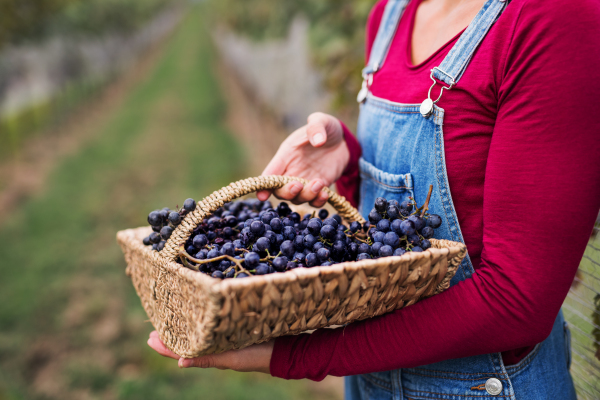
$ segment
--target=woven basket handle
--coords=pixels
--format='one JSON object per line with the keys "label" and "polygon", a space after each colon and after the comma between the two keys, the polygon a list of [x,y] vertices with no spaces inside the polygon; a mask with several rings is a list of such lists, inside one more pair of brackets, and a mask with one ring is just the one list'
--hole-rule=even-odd
{"label": "woven basket handle", "polygon": [[[294,177],[273,175],[271,176],[263,176],[241,180],[233,183],[213,193],[197,203],[196,209],[185,217],[181,223],[174,231],[166,243],[164,249],[160,252],[161,256],[171,259],[176,259],[179,253],[179,246],[189,238],[193,231],[202,221],[207,216],[213,213],[226,203],[256,191],[276,189],[280,188],[292,181],[298,181],[305,185],[309,182],[305,179]],[[348,221],[359,221],[362,225],[365,221],[360,214],[345,198],[332,191],[328,188],[323,188],[329,195],[328,202],[335,208],[342,217]]]}

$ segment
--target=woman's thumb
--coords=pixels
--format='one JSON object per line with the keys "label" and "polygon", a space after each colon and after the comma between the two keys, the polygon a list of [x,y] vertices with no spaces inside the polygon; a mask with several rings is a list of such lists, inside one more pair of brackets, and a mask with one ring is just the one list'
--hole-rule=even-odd
{"label": "woman's thumb", "polygon": [[327,116],[322,113],[313,113],[308,117],[307,132],[307,136],[312,146],[317,147],[323,146],[327,140],[327,132],[326,128],[327,124]]}

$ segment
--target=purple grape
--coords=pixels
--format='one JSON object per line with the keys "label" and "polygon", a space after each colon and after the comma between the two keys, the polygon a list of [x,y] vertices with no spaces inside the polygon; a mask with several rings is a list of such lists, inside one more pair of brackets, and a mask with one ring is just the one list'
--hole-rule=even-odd
{"label": "purple grape", "polygon": [[330,257],[330,251],[327,249],[323,247],[322,246],[316,253],[316,254],[319,260],[323,262],[327,261]]}
{"label": "purple grape", "polygon": [[420,247],[418,246],[414,247],[410,250],[413,252],[421,252],[425,251]]}
{"label": "purple grape", "polygon": [[160,236],[165,240],[169,239],[173,231],[173,228],[169,226],[165,226],[161,229],[160,234]]}
{"label": "purple grape", "polygon": [[179,213],[177,212],[170,212],[168,216],[168,220],[172,225],[177,226],[181,221],[181,217]]}
{"label": "purple grape", "polygon": [[324,209],[320,209],[318,213],[318,217],[322,220],[326,219],[327,218],[329,214],[328,210]]}
{"label": "purple grape", "polygon": [[404,237],[405,234],[406,236],[414,234],[416,230],[414,222],[410,220],[403,220],[400,225],[401,233]]}
{"label": "purple grape", "polygon": [[281,253],[285,256],[289,258],[293,257],[295,250],[296,250],[293,242],[292,241],[286,240],[281,244],[280,249]]}
{"label": "purple grape", "polygon": [[415,234],[412,234],[407,236],[407,242],[413,245],[414,246],[420,246],[420,240],[419,236]]}
{"label": "purple grape", "polygon": [[196,203],[194,199],[190,198],[189,198],[185,200],[183,204],[183,209],[188,212],[190,212],[194,211],[196,207]]}
{"label": "purple grape", "polygon": [[389,220],[394,220],[400,217],[400,213],[399,209],[396,205],[388,204],[387,211],[387,216]]}
{"label": "purple grape", "polygon": [[214,278],[220,279],[224,279],[224,275],[222,271],[218,270],[217,270],[213,272],[211,276]]}
{"label": "purple grape", "polygon": [[221,253],[222,255],[235,256],[235,248],[233,244],[231,243],[226,243],[222,246],[221,251]]}
{"label": "purple grape", "polygon": [[386,219],[382,219],[377,223],[376,227],[378,231],[384,232],[384,233],[389,231],[390,229],[390,221]]}
{"label": "purple grape", "polygon": [[325,239],[329,240],[333,239],[336,233],[336,232],[335,228],[331,225],[323,225],[323,226],[320,230],[320,235]]}
{"label": "purple grape", "polygon": [[335,229],[337,229],[339,225],[338,221],[333,217],[329,217],[331,218],[326,218],[323,222],[324,225],[329,225],[333,227]]}
{"label": "purple grape", "polygon": [[280,272],[284,271],[288,263],[288,258],[284,256],[278,256],[280,257],[276,257],[273,261],[273,267],[276,271]]}
{"label": "purple grape", "polygon": [[154,244],[158,244],[161,240],[161,236],[160,234],[156,232],[153,232],[148,236],[150,243]]}
{"label": "purple grape", "polygon": [[283,224],[281,219],[277,218],[273,218],[270,222],[270,226],[273,231],[277,233],[280,233],[282,230],[284,225]]}
{"label": "purple grape", "polygon": [[317,255],[314,253],[308,253],[305,258],[305,260],[306,266],[310,268],[311,267],[317,266],[319,263],[319,261]]}
{"label": "purple grape", "polygon": [[304,244],[305,248],[310,249],[312,248],[317,241],[317,239],[311,234],[309,234],[304,237]]}
{"label": "purple grape", "polygon": [[260,221],[253,221],[250,226],[250,230],[254,236],[259,237],[263,235],[265,231],[265,227],[263,223]]}
{"label": "purple grape", "polygon": [[269,273],[269,269],[270,270],[268,265],[263,263],[260,263],[254,270],[254,274],[257,275],[265,275]]}
{"label": "purple grape", "polygon": [[402,248],[398,248],[395,250],[394,251],[393,255],[396,256],[401,256],[406,253],[406,250]]}
{"label": "purple grape", "polygon": [[294,227],[289,226],[285,226],[283,230],[283,236],[285,240],[294,240],[294,239],[296,235],[296,231]]}
{"label": "purple grape", "polygon": [[371,253],[374,255],[378,255],[379,253],[380,248],[383,246],[383,243],[379,242],[375,242],[371,247]]}
{"label": "purple grape", "polygon": [[427,225],[433,228],[434,229],[436,229],[440,227],[442,223],[442,220],[440,216],[436,214],[430,214],[427,220]]}
{"label": "purple grape", "polygon": [[421,217],[416,215],[412,215],[408,217],[408,220],[413,222],[417,231],[420,231],[426,225],[426,221]]}
{"label": "purple grape", "polygon": [[202,234],[198,234],[193,238],[192,243],[194,246],[195,247],[199,249],[203,248],[204,246],[208,244],[208,239],[206,235]]}
{"label": "purple grape", "polygon": [[260,257],[258,253],[254,252],[249,252],[245,254],[244,258],[244,262],[246,266],[247,269],[252,269],[256,267],[260,262]]}
{"label": "purple grape", "polygon": [[400,244],[400,240],[398,235],[394,232],[387,232],[384,237],[383,242],[384,244],[392,247],[393,248],[397,248]]}
{"label": "purple grape", "polygon": [[356,233],[357,232],[361,229],[361,224],[355,221],[351,223],[349,228],[352,233]]}
{"label": "purple grape", "polygon": [[392,255],[393,253],[393,249],[391,246],[387,245],[383,245],[379,250],[379,256],[383,257],[387,257]]}
{"label": "purple grape", "polygon": [[298,261],[300,263],[304,263],[305,258],[305,254],[302,252],[296,252],[294,255],[293,260]]}
{"label": "purple grape", "polygon": [[433,237],[434,233],[434,229],[430,226],[425,226],[420,232],[421,235],[426,239]]}
{"label": "purple grape", "polygon": [[369,221],[371,225],[375,225],[383,218],[379,212],[374,208],[375,209],[372,209],[368,216]]}
{"label": "purple grape", "polygon": [[385,237],[385,233],[377,231],[372,236],[374,242],[382,242],[382,244]]}
{"label": "purple grape", "polygon": [[366,243],[360,243],[358,246],[358,253],[360,254],[364,253],[365,254],[371,254],[371,246]]}
{"label": "purple grape", "polygon": [[148,218],[148,223],[152,226],[159,226],[163,224],[164,220],[162,216],[159,211],[153,211],[149,213]]}
{"label": "purple grape", "polygon": [[412,211],[413,207],[412,203],[409,202],[409,201],[405,201],[400,204],[400,209],[403,210],[404,210],[409,213]]}
{"label": "purple grape", "polygon": [[323,225],[322,221],[318,218],[312,218],[308,221],[307,228],[312,235],[318,235]]}
{"label": "purple grape", "polygon": [[289,218],[295,223],[299,223],[300,221],[300,216],[297,212],[293,212],[289,214],[288,217]]}
{"label": "purple grape", "polygon": [[253,247],[253,250],[256,251],[260,252],[264,252],[268,250],[271,244],[269,239],[265,237],[259,237]]}
{"label": "purple grape", "polygon": [[386,211],[388,203],[386,199],[382,197],[378,197],[377,199],[376,197],[374,204],[374,208],[380,213],[382,213]]}

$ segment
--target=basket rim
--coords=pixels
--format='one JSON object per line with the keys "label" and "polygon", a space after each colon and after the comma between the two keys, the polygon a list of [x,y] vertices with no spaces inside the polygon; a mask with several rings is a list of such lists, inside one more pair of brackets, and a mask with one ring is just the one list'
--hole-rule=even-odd
{"label": "basket rim", "polygon": [[317,266],[309,268],[299,268],[289,271],[258,276],[251,276],[241,279],[218,279],[201,272],[192,270],[168,258],[160,256],[160,252],[155,252],[149,247],[143,245],[142,241],[137,239],[137,232],[150,230],[151,228],[146,226],[118,231],[117,239],[120,244],[129,246],[134,245],[147,258],[154,259],[162,266],[169,269],[187,279],[191,279],[201,285],[210,287],[212,294],[242,290],[248,287],[272,284],[282,284],[300,279],[309,279],[329,274],[328,271],[337,272],[347,271],[354,272],[367,268],[379,266],[384,262],[399,262],[429,258],[439,250],[446,249],[459,255],[462,251],[466,251],[466,247],[463,243],[442,239],[429,239],[434,244],[447,244],[441,248],[431,248],[421,252],[408,252],[401,256],[393,256],[356,261],[348,261],[328,266]]}

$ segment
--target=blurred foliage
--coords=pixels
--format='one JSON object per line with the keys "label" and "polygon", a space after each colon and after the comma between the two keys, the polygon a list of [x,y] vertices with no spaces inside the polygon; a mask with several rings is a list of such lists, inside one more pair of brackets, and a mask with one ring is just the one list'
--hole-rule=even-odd
{"label": "blurred foliage", "polygon": [[96,131],[81,139],[79,150],[58,161],[46,179],[45,187],[30,198],[24,198],[0,223],[0,399],[62,400],[89,399],[160,400],[168,399],[267,400],[333,399],[334,395],[325,391],[318,392],[306,381],[285,381],[262,374],[246,374],[214,370],[179,370],[176,361],[159,356],[146,345],[151,326],[129,279],[126,275],[123,255],[115,240],[116,231],[145,224],[147,210],[166,205],[173,207],[187,197],[202,198],[213,190],[245,176],[247,167],[244,149],[226,127],[226,105],[214,74],[214,54],[205,26],[203,8],[198,7],[187,17],[162,49],[152,68],[138,72],[144,77],[129,91],[111,99],[115,107],[100,108],[82,124],[66,128],[77,132]]}
{"label": "blurred foliage", "polygon": [[6,44],[12,44],[39,39],[55,33],[71,35],[98,35],[108,31],[115,32],[127,32],[137,28],[158,11],[163,6],[172,0],[1,0],[0,5],[0,47]]}
{"label": "blurred foliage", "polygon": [[364,65],[364,47],[366,23],[370,10],[377,0],[213,0],[212,4],[217,14],[217,20],[237,32],[242,33],[256,40],[261,40],[282,37],[287,34],[290,23],[297,15],[304,15],[310,22],[310,42],[315,63],[324,74],[326,87],[335,95],[333,107],[337,108],[356,107],[355,99],[362,80],[360,72]]}

